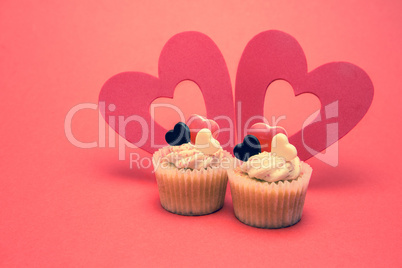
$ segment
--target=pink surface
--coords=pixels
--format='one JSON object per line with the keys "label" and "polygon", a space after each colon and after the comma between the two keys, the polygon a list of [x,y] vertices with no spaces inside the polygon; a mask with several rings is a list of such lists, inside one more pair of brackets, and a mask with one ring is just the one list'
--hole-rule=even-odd
{"label": "pink surface", "polygon": [[[302,264],[312,266],[401,266],[401,187],[399,183],[401,91],[401,5],[397,0],[386,4],[379,1],[308,1],[262,1],[251,4],[218,2],[202,3],[178,2],[174,4],[163,1],[146,4],[107,1],[34,4],[3,1],[0,5],[0,78],[2,119],[0,201],[0,267],[52,267],[57,266],[86,267],[115,266],[124,267],[157,265],[164,266],[212,266],[217,265],[240,266],[294,266]],[[372,80],[375,90],[373,102],[367,114],[358,125],[339,142],[339,165],[333,168],[313,158],[307,161],[314,169],[301,222],[290,228],[278,230],[262,230],[246,226],[235,219],[229,191],[222,211],[202,217],[183,217],[168,213],[160,207],[154,175],[148,169],[130,170],[129,153],[139,153],[144,159],[150,155],[138,149],[126,149],[127,161],[118,161],[118,147],[110,147],[109,141],[119,142],[106,127],[106,140],[100,139],[96,148],[85,149],[74,147],[65,136],[64,123],[66,115],[73,106],[82,103],[97,103],[99,90],[107,79],[117,73],[132,70],[158,76],[158,58],[164,44],[176,33],[193,30],[207,34],[214,40],[226,61],[232,87],[235,83],[237,67],[243,50],[250,39],[258,33],[272,29],[282,30],[296,38],[306,55],[308,73],[327,62],[338,61],[350,62],[364,69]],[[78,111],[71,122],[74,137],[83,142],[99,141],[98,113],[95,109]],[[189,103],[177,92],[174,99],[189,114],[206,112],[198,100]]]}

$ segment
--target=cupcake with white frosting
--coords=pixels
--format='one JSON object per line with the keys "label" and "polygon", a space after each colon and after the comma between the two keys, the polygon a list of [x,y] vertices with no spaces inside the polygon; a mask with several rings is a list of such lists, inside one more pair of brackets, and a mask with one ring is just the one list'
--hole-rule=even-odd
{"label": "cupcake with white frosting", "polygon": [[243,143],[236,146],[234,150],[235,156],[242,161],[240,165],[234,169],[228,172],[234,211],[237,218],[242,222],[251,226],[263,228],[280,228],[293,225],[301,219],[307,188],[312,172],[311,166],[301,161],[297,156],[297,151],[295,147],[289,143],[286,135],[281,133],[274,136],[270,148],[270,152],[265,151],[261,153],[261,146],[257,138],[251,135],[246,136]]}
{"label": "cupcake with white frosting", "polygon": [[[232,157],[229,152],[222,149],[219,143],[212,135],[211,131],[207,128],[199,130],[196,134],[195,145],[190,142],[189,128],[183,123],[177,123],[174,129],[166,134],[166,140],[170,145],[162,148],[153,154],[153,160],[154,168],[162,207],[167,210],[173,213],[183,215],[203,215],[212,213],[223,207],[228,179],[227,171],[232,165]],[[177,130],[181,127],[181,131]]]}

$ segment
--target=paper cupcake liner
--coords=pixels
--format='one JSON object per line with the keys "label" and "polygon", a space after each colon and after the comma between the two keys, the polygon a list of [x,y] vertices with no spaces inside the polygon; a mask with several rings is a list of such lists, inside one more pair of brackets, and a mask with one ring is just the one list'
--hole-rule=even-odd
{"label": "paper cupcake liner", "polygon": [[233,170],[228,171],[231,192],[235,216],[242,222],[253,227],[266,228],[281,228],[290,226],[295,224],[301,219],[307,188],[312,172],[312,168],[307,164],[302,161],[302,169],[301,174],[298,179],[290,181],[271,182],[273,183],[260,181],[255,179],[249,178],[247,174],[239,173]]}
{"label": "paper cupcake liner", "polygon": [[[159,191],[160,201],[163,208],[173,213],[183,215],[203,215],[215,212],[223,207],[228,179],[227,173],[227,169],[221,168],[210,168],[198,170],[180,169],[173,167],[168,168],[156,167],[155,173]],[[166,153],[166,148],[162,148],[153,155],[154,162]],[[226,151],[225,156],[231,156]]]}

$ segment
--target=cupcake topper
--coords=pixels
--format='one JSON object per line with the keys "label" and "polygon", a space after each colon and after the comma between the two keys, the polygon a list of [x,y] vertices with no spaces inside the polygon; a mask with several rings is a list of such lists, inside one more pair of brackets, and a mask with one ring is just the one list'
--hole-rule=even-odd
{"label": "cupcake topper", "polygon": [[282,157],[283,157],[288,161],[289,161],[297,157],[297,152],[296,147],[289,143],[287,136],[282,133],[279,134],[275,135],[272,140],[271,148],[271,152],[277,156]]}
{"label": "cupcake topper", "polygon": [[165,139],[168,144],[172,146],[177,146],[190,142],[190,131],[188,127],[185,123],[181,122],[180,122],[175,125],[173,130],[169,130],[165,135]]}
{"label": "cupcake topper", "polygon": [[188,119],[186,123],[190,129],[191,141],[192,144],[195,144],[196,140],[197,133],[201,130],[205,128],[209,129],[211,131],[213,138],[217,138],[219,134],[219,130],[220,130],[219,126],[215,121],[211,119],[207,119],[206,117],[200,115],[194,114],[193,113]]}
{"label": "cupcake topper", "polygon": [[251,156],[261,153],[261,148],[260,144],[258,140],[255,136],[251,135],[247,135],[243,140],[243,143],[237,144],[234,148],[233,152],[234,152],[235,157],[243,161],[247,161]]}
{"label": "cupcake topper", "polygon": [[282,127],[277,126],[273,127],[269,126],[268,124],[262,123],[254,123],[256,124],[252,125],[248,132],[248,134],[255,136],[259,141],[261,146],[261,151],[266,152],[271,152],[271,145],[273,137],[277,134],[282,133],[286,135],[288,135],[287,134],[286,130]]}
{"label": "cupcake topper", "polygon": [[204,128],[199,131],[196,137],[195,143],[195,147],[200,151],[205,154],[213,154],[218,151],[221,147],[219,142],[215,139],[214,139],[210,130],[206,128]]}

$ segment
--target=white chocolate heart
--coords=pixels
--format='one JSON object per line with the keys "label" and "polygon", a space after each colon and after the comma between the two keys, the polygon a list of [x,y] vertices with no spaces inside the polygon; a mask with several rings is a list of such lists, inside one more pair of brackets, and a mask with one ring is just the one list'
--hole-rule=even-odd
{"label": "white chocolate heart", "polygon": [[274,136],[271,143],[271,153],[276,154],[276,156],[283,157],[288,161],[289,161],[297,157],[297,149],[291,144],[290,144],[286,135],[282,133],[281,133]]}
{"label": "white chocolate heart", "polygon": [[219,142],[215,139],[212,136],[212,134],[210,130],[206,128],[200,130],[197,134],[195,142],[195,147],[200,151],[205,154],[213,154],[218,151],[221,147]]}

